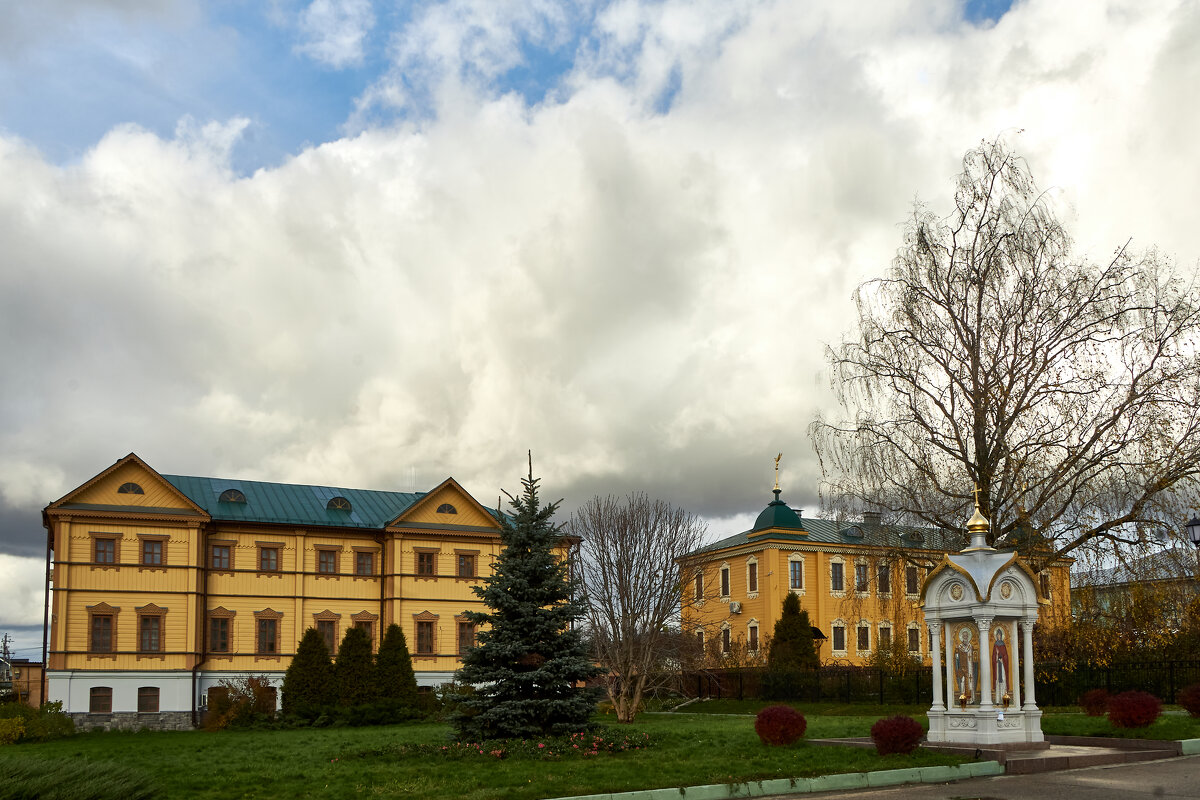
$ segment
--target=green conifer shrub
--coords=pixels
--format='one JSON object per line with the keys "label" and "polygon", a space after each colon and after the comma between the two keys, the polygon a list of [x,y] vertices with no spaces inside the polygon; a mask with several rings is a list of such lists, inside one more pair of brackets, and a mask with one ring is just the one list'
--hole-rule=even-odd
{"label": "green conifer shrub", "polygon": [[784,699],[800,697],[815,678],[814,670],[820,664],[814,643],[812,628],[807,611],[801,609],[798,596],[790,591],[784,598],[781,615],[775,624],[767,656],[767,668],[762,677],[762,692],[764,697],[775,699]]}
{"label": "green conifer shrub", "polygon": [[417,686],[410,653],[403,630],[394,622],[386,630],[376,657],[376,672],[377,694],[381,701],[395,703],[404,708],[416,709],[417,703]]}
{"label": "green conifer shrub", "polygon": [[286,714],[308,718],[318,715],[324,707],[331,706],[335,702],[332,661],[324,638],[315,628],[310,627],[305,631],[290,665],[286,671],[282,687],[282,710]]}
{"label": "green conifer shrub", "polygon": [[596,704],[593,693],[576,685],[600,673],[591,660],[585,641],[572,626],[586,611],[565,564],[554,552],[563,536],[552,522],[558,503],[542,507],[538,497],[538,485],[531,468],[519,498],[508,494],[513,515],[500,515],[502,551],[491,574],[473,589],[490,610],[466,613],[468,619],[481,627],[477,646],[466,653],[455,680],[473,686],[475,691],[460,698],[460,711],[452,717],[461,737],[474,740],[572,734],[585,729]]}
{"label": "green conifer shrub", "polygon": [[376,689],[375,662],[371,651],[371,638],[363,628],[352,626],[347,630],[338,650],[337,657],[333,670],[338,704],[342,706],[359,706],[373,703],[377,700]]}

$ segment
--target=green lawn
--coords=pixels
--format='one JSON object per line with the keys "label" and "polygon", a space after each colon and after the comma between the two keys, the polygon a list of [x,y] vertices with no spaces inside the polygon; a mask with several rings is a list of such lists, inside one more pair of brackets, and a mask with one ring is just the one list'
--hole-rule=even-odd
{"label": "green lawn", "polygon": [[1200,718],[1191,717],[1185,714],[1165,714],[1149,727],[1131,729],[1113,727],[1105,717],[1090,717],[1076,711],[1075,713],[1048,714],[1043,717],[1042,727],[1044,733],[1054,735],[1087,736],[1168,740],[1200,738]]}
{"label": "green lawn", "polygon": [[[486,798],[540,798],[641,789],[959,763],[964,759],[919,751],[909,756],[877,757],[872,749],[812,746],[804,743],[782,748],[767,748],[757,740],[751,715],[643,714],[633,725],[620,727],[619,734],[650,734],[650,748],[585,757],[545,758],[518,756],[500,759],[487,755],[450,757],[414,750],[418,744],[452,745],[450,727],[434,722],[375,728],[310,729],[275,731],[88,734],[48,743],[0,747],[0,799],[22,795],[5,792],[6,774],[35,759],[67,776],[86,768],[103,770],[110,764],[125,768],[113,785],[126,786],[130,770],[161,797],[230,798],[329,797],[410,797],[479,800]],[[870,715],[809,716],[808,738],[867,735],[877,717],[870,706],[857,708]],[[59,784],[63,798],[104,797],[71,791],[69,776]],[[129,800],[140,795],[125,787],[112,795]]]}

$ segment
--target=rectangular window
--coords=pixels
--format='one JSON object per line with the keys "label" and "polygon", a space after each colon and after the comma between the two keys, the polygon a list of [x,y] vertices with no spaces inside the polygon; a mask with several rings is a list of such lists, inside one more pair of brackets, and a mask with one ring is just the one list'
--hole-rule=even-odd
{"label": "rectangular window", "polygon": [[855,592],[864,593],[869,590],[869,568],[867,564],[858,562],[855,566]]}
{"label": "rectangular window", "polygon": [[846,646],[845,627],[840,625],[836,625],[832,627],[833,645],[833,650],[838,651],[846,651]]}
{"label": "rectangular window", "polygon": [[357,552],[355,560],[355,570],[357,575],[368,576],[374,574],[374,553],[370,552]]}
{"label": "rectangular window", "polygon": [[882,650],[889,650],[891,647],[891,628],[887,627],[882,627],[879,631],[879,648]]}
{"label": "rectangular window", "polygon": [[93,687],[90,689],[89,708],[89,713],[111,713],[112,707],[112,691],[111,687]]}
{"label": "rectangular window", "polygon": [[1051,585],[1050,576],[1047,572],[1043,572],[1039,573],[1039,578],[1040,590],[1045,598],[1049,598],[1051,593]]}
{"label": "rectangular window", "polygon": [[844,590],[844,565],[838,561],[831,564],[831,591],[840,592]]}
{"label": "rectangular window", "polygon": [[231,569],[231,546],[213,544],[210,550],[210,568],[217,570],[227,570]]}
{"label": "rectangular window", "polygon": [[331,654],[336,653],[337,643],[336,635],[337,633],[337,625],[336,621],[330,620],[316,620],[316,630],[324,638],[326,646]]}
{"label": "rectangular window", "polygon": [[857,649],[861,651],[866,651],[870,649],[870,631],[869,627],[865,625],[862,625],[857,628]]}
{"label": "rectangular window", "polygon": [[262,547],[259,551],[259,570],[265,572],[275,572],[279,570],[279,548],[273,547]]}
{"label": "rectangular window", "polygon": [[757,593],[758,589],[758,583],[757,562],[751,562],[748,566],[748,576],[747,580],[749,593]]}
{"label": "rectangular window", "polygon": [[100,653],[108,653],[113,652],[113,631],[114,617],[110,615],[94,614],[91,619],[91,636],[90,651]]}
{"label": "rectangular window", "polygon": [[435,553],[425,552],[417,552],[417,575],[434,576],[436,569],[435,562]]}
{"label": "rectangular window", "polygon": [[791,561],[789,564],[789,587],[793,590],[803,590],[803,563],[799,561]]}
{"label": "rectangular window", "polygon": [[722,652],[728,654],[731,650],[731,632],[729,628],[722,629]]}
{"label": "rectangular window", "polygon": [[111,564],[116,563],[116,543],[115,539],[105,539],[97,538],[93,540],[94,550],[94,562],[98,563]]}
{"label": "rectangular window", "polygon": [[880,565],[877,569],[877,591],[881,594],[890,594],[891,590],[890,583],[890,566],[886,565]]}
{"label": "rectangular window", "polygon": [[915,595],[919,593],[919,572],[917,566],[906,566],[905,572],[906,590],[906,594]]}
{"label": "rectangular window", "polygon": [[160,652],[161,648],[161,616],[140,616],[139,621],[139,651],[144,652]]}
{"label": "rectangular window", "polygon": [[730,584],[729,567],[721,568],[721,593],[722,597],[728,597],[730,594]]}
{"label": "rectangular window", "polygon": [[464,653],[475,646],[475,624],[468,622],[458,622],[458,651],[460,655]]}
{"label": "rectangular window", "polygon": [[209,650],[215,653],[224,653],[229,652],[229,618],[210,618],[209,631]]}
{"label": "rectangular window", "polygon": [[273,619],[257,619],[257,653],[262,654],[273,655],[278,652],[277,635],[278,629],[277,620]]}
{"label": "rectangular window", "polygon": [[748,631],[749,650],[754,651],[758,650],[758,626],[749,626]]}
{"label": "rectangular window", "polygon": [[430,655],[434,654],[434,623],[431,621],[418,621],[416,624],[416,650],[417,654]]}
{"label": "rectangular window", "polygon": [[317,551],[318,559],[318,573],[327,574],[335,574],[337,571],[337,551],[328,549],[323,549]]}
{"label": "rectangular window", "polygon": [[163,542],[159,540],[142,539],[141,544],[141,562],[143,565],[156,566],[163,564]]}
{"label": "rectangular window", "polygon": [[919,652],[919,628],[908,628],[908,651],[911,653],[915,653]]}
{"label": "rectangular window", "polygon": [[694,592],[695,600],[698,601],[703,598],[703,575],[701,572],[697,572],[694,579]]}
{"label": "rectangular window", "polygon": [[459,554],[457,560],[457,575],[460,577],[475,577],[475,555],[467,555]]}
{"label": "rectangular window", "polygon": [[138,713],[157,713],[159,710],[159,701],[160,691],[158,687],[139,687],[138,692]]}

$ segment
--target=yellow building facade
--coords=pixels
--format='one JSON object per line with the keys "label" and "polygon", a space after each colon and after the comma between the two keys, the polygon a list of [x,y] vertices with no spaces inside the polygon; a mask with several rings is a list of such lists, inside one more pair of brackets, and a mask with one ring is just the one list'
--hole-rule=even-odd
{"label": "yellow building facade", "polygon": [[335,650],[349,626],[365,627],[376,645],[391,623],[399,624],[406,635],[419,685],[434,686],[450,680],[464,650],[474,644],[474,627],[463,618],[464,611],[485,609],[471,588],[490,572],[501,548],[496,513],[479,504],[451,477],[428,492],[406,493],[160,474],[133,453],[44,509],[49,541],[47,699],[60,701],[82,727],[193,727],[206,706],[207,693],[222,680],[252,674],[268,676],[278,686],[305,629],[315,627]]}
{"label": "yellow building facade", "polygon": [[[803,518],[781,500],[778,487],[773,501],[760,513],[753,528],[691,553],[679,562],[684,585],[682,615],[683,629],[700,637],[717,660],[762,656],[787,594],[795,593],[818,633],[818,653],[823,664],[865,665],[881,650],[916,657],[929,664],[929,633],[919,606],[922,580],[946,555],[962,548],[962,539],[941,530],[883,525],[877,515],[867,514],[861,522],[847,523]],[[1056,614],[1070,609],[1069,563],[1065,560],[1039,572],[1040,592],[1052,603],[1041,624],[1052,624]]]}

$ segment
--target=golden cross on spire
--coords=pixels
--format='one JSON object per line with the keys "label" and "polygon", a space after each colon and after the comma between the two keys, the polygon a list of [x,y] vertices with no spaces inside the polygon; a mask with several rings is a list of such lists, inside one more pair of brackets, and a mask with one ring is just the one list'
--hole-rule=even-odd
{"label": "golden cross on spire", "polygon": [[779,453],[775,460],[775,483],[774,490],[780,490],[779,481],[779,463],[782,457],[782,453]]}
{"label": "golden cross on spire", "polygon": [[979,508],[979,494],[981,490],[979,486],[978,482],[976,482],[975,487],[972,493],[974,496],[974,502],[976,507]]}

